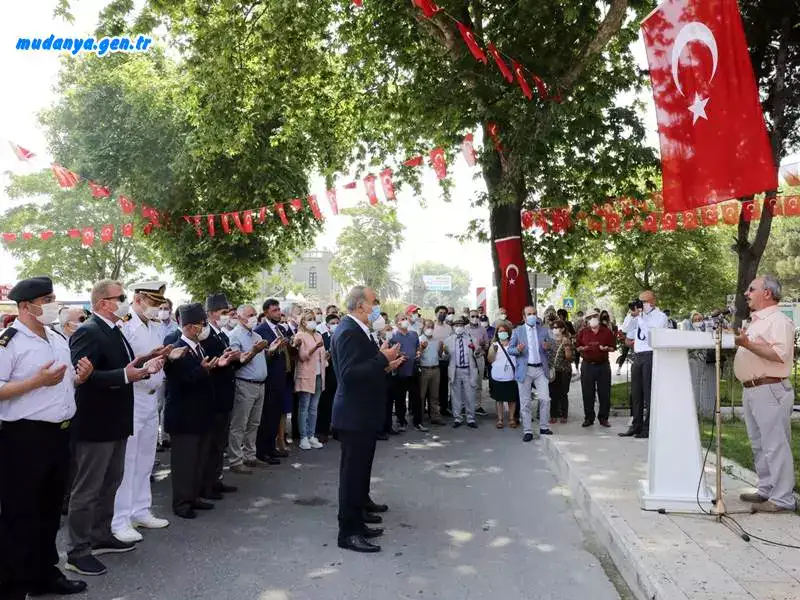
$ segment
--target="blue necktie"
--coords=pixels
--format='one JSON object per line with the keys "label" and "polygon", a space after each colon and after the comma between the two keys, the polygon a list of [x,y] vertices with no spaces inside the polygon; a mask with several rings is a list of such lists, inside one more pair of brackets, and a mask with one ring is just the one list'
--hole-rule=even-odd
{"label": "blue necktie", "polygon": [[465,367],[467,366],[465,358],[464,345],[463,341],[463,337],[459,336],[458,340],[459,340],[459,367]]}

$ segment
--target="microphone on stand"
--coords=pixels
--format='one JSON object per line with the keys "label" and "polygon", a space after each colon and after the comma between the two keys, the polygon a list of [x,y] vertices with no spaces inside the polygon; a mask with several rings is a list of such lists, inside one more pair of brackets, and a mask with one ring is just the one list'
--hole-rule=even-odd
{"label": "microphone on stand", "polygon": [[733,313],[735,309],[728,307],[724,309],[717,309],[713,311],[710,316],[712,318],[717,318],[727,316]]}

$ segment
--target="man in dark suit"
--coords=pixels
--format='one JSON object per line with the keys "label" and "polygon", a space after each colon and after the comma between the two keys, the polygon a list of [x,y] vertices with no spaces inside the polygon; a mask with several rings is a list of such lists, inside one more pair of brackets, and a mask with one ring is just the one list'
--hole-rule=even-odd
{"label": "man in dark suit", "polygon": [[[332,361],[328,360],[325,377],[325,388],[321,395],[318,408],[318,415],[316,427],[316,434],[320,442],[326,443],[331,432],[331,417],[333,401],[337,387],[337,383]],[[325,330],[322,334],[323,342],[325,351],[330,354],[332,338],[333,334],[338,327],[340,322],[339,313],[329,313],[325,320]]]}
{"label": "man in dark suit", "polygon": [[400,354],[399,344],[389,349],[388,343],[377,349],[369,335],[369,323],[380,316],[380,307],[374,291],[362,286],[355,286],[348,295],[347,303],[348,316],[342,320],[333,337],[331,351],[338,386],[333,404],[332,426],[336,429],[341,446],[339,490],[339,526],[338,543],[339,547],[360,552],[379,552],[381,547],[367,540],[382,534],[381,528],[370,529],[365,525],[365,516],[369,522],[381,522],[380,516],[370,514],[374,510],[387,511],[387,507],[373,504],[369,499],[369,485],[378,432],[383,425],[386,393],[386,369],[396,369],[405,359]]}
{"label": "man in dark suit", "polygon": [[210,359],[228,356],[229,362],[226,366],[218,366],[211,372],[214,390],[214,421],[209,442],[209,453],[202,480],[201,497],[212,500],[219,500],[223,498],[222,494],[238,491],[236,487],[222,482],[224,459],[223,454],[227,443],[235,391],[235,368],[239,363],[240,353],[229,349],[230,342],[223,328],[229,321],[229,304],[224,293],[218,293],[207,296],[206,307],[210,331],[208,337],[199,342],[205,354]]}
{"label": "man in dark suit", "polygon": [[276,442],[284,409],[284,400],[290,383],[287,374],[290,368],[289,345],[290,331],[280,324],[281,311],[279,302],[272,298],[265,300],[262,306],[266,319],[253,330],[269,343],[266,353],[268,370],[265,398],[256,441],[256,454],[257,458],[270,464],[279,464],[279,457],[288,457],[288,452],[277,449]]}
{"label": "man in dark suit", "polygon": [[212,368],[228,366],[231,354],[224,354],[216,359],[206,355],[200,344],[210,336],[210,330],[205,311],[200,302],[179,306],[182,335],[176,344],[176,349],[188,348],[180,359],[169,362],[165,368],[167,393],[167,401],[165,409],[165,426],[171,440],[172,508],[177,516],[188,519],[196,518],[195,509],[202,510],[212,509],[214,504],[200,498],[203,474],[208,458],[215,413],[214,385],[211,374]]}
{"label": "man in dark suit", "polygon": [[102,280],[93,287],[91,297],[94,315],[70,337],[71,360],[75,366],[86,356],[94,366],[94,370],[86,382],[76,389],[77,412],[73,421],[74,457],[75,475],[70,498],[67,522],[70,542],[65,568],[84,575],[103,575],[107,569],[95,556],[108,553],[119,553],[134,550],[134,544],[118,541],[111,532],[115,496],[122,479],[127,438],[133,433],[133,383],[159,371],[165,362],[161,355],[171,348],[157,348],[150,356],[137,358],[117,325],[118,320],[128,316],[129,306],[120,281]]}

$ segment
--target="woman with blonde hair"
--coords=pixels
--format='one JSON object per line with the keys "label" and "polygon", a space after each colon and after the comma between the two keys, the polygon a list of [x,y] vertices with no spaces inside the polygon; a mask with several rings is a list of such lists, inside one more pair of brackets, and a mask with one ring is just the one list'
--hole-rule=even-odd
{"label": "woman with blonde hair", "polygon": [[509,427],[518,428],[518,423],[515,417],[515,408],[519,399],[518,387],[515,378],[515,362],[508,353],[508,348],[512,331],[512,325],[507,321],[497,320],[496,329],[488,354],[487,359],[491,366],[490,378],[491,382],[491,396],[496,402],[497,423],[496,427],[501,430],[504,426],[504,405],[508,404],[508,415]]}
{"label": "woman with blonde hair", "polygon": [[295,391],[298,395],[299,404],[298,411],[298,428],[300,436],[300,448],[304,450],[323,448],[323,445],[315,436],[318,405],[320,397],[325,385],[325,373],[327,365],[327,360],[322,337],[316,330],[317,326],[316,315],[310,311],[306,311],[300,316],[298,333],[294,336],[294,342],[298,350],[298,358],[295,369]]}

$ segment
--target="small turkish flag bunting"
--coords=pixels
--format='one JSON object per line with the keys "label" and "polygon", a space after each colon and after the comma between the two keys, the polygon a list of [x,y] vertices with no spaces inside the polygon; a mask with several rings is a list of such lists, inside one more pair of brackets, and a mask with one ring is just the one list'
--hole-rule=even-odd
{"label": "small turkish flag bunting", "polygon": [[510,83],[513,83],[514,77],[511,71],[503,60],[495,45],[491,42],[488,42],[487,48],[504,78]]}
{"label": "small turkish flag bunting", "polygon": [[430,0],[413,0],[414,4],[423,11],[423,13],[426,18],[431,18],[442,9]]}
{"label": "small turkish flag bunting", "polygon": [[67,235],[71,238],[76,239],[82,238],[81,237],[81,232],[76,228],[74,228],[69,230]]}
{"label": "small turkish flag bunting", "polygon": [[94,242],[95,236],[94,230],[91,226],[83,228],[81,233],[82,245],[85,247],[92,246]]}
{"label": "small turkish flag bunting", "polygon": [[235,212],[231,213],[231,215],[234,221],[235,227],[244,233],[244,229],[243,224],[241,220],[239,212]]}
{"label": "small turkish flag bunting", "polygon": [[264,223],[266,218],[267,212],[267,208],[263,205],[259,210],[259,223],[262,224]]}
{"label": "small turkish flag bunting", "polygon": [[148,236],[152,233],[153,227],[153,223],[148,223],[144,226],[143,231],[144,236]]}
{"label": "small turkish flag bunting", "polygon": [[800,216],[800,196],[787,196],[784,200],[784,212],[785,216]]}
{"label": "small turkish flag bunting", "polygon": [[343,186],[344,188],[345,189],[356,189],[357,187],[357,183],[356,181],[352,181],[347,183]]}
{"label": "small turkish flag bunting", "polygon": [[70,189],[75,187],[79,180],[79,176],[75,173],[57,164],[53,163],[51,166],[53,172],[59,185],[63,189]]}
{"label": "small turkish flag bunting", "polygon": [[363,0],[352,0],[352,4],[357,7],[362,7],[363,5]]}
{"label": "small turkish flag bunting", "polygon": [[396,198],[392,178],[392,170],[386,167],[380,174],[381,183],[385,198],[388,201],[397,199]]}
{"label": "small turkish flag bunting", "polygon": [[129,237],[129,238],[133,236],[133,223],[126,223],[122,225],[122,233],[123,237]]}
{"label": "small turkish flag bunting", "polygon": [[114,225],[106,224],[101,229],[101,242],[106,243],[112,241],[114,232]]}
{"label": "small turkish flag bunting", "polygon": [[693,230],[698,228],[697,214],[695,210],[687,210],[682,212],[683,228],[685,230]]}
{"label": "small turkish flag bunting", "polygon": [[472,29],[460,22],[457,22],[457,27],[470,51],[476,59],[486,64],[488,60],[486,55],[477,42]]}
{"label": "small turkish flag bunting", "polygon": [[336,194],[336,189],[327,189],[326,192],[327,198],[331,208],[333,215],[339,215],[338,204]]}
{"label": "small turkish flag bunting", "polygon": [[411,158],[403,162],[403,166],[412,167],[416,167],[420,166],[423,162],[423,156],[419,155]]}
{"label": "small turkish flag bunting", "polygon": [[525,230],[529,230],[533,227],[534,219],[533,212],[528,210],[524,210],[521,215],[521,222],[522,226]]}
{"label": "small turkish flag bunting", "polygon": [[96,183],[92,181],[87,181],[88,185],[91,191],[91,195],[95,198],[107,198],[111,196],[111,193],[109,188]]}
{"label": "small turkish flag bunting", "polygon": [[50,230],[47,230],[40,233],[40,238],[45,241],[50,239],[54,236],[54,232]]}
{"label": "small turkish flag bunting", "polygon": [[722,205],[722,214],[724,223],[728,225],[735,225],[739,222],[740,204],[737,200],[736,202],[729,202]]}
{"label": "small turkish flag bunting", "polygon": [[378,205],[378,198],[376,194],[375,182],[376,178],[374,175],[371,174],[363,178],[364,185],[366,190],[367,196],[371,205]]}
{"label": "small turkish flag bunting", "polygon": [[243,231],[245,234],[249,234],[253,232],[253,221],[252,210],[247,210],[243,211],[242,215],[243,223]]}
{"label": "small turkish flag bunting", "polygon": [[278,214],[281,221],[284,226],[290,225],[287,218],[283,203],[278,203],[275,205],[275,209]]}
{"label": "small turkish flag bunting", "polygon": [[661,217],[661,229],[664,231],[673,231],[676,229],[677,221],[675,213],[663,213]]}
{"label": "small turkish flag bunting", "polygon": [[317,202],[316,196],[312,194],[307,197],[307,202],[312,211],[313,216],[318,220],[322,220],[322,216]]}
{"label": "small turkish flag bunting", "polygon": [[207,227],[208,233],[210,237],[215,237],[215,215],[211,214],[207,216]]}
{"label": "small turkish flag bunting", "polygon": [[33,238],[33,234],[29,232],[23,232],[22,236],[24,240],[29,240]]}
{"label": "small turkish flag bunting", "polygon": [[702,221],[704,226],[713,226],[718,223],[719,217],[718,209],[716,205],[711,205],[703,208],[702,211]]}
{"label": "small turkish flag bunting", "polygon": [[462,143],[462,153],[466,162],[470,166],[474,166],[477,162],[477,154],[474,148],[473,141],[473,133],[467,133]]}
{"label": "small turkish flag bunting", "polygon": [[445,179],[447,175],[447,167],[445,157],[444,148],[438,147],[430,152],[430,158],[432,166],[439,180]]}
{"label": "small turkish flag bunting", "polygon": [[291,208],[296,212],[300,211],[303,207],[303,203],[301,199],[291,199],[290,204]]}
{"label": "small turkish flag bunting", "polygon": [[516,77],[518,83],[523,93],[528,100],[532,100],[533,94],[531,89],[525,77],[523,68],[520,64],[513,60],[511,60],[512,68]]}
{"label": "small turkish flag bunting", "polygon": [[17,235],[14,233],[3,233],[2,236],[4,241],[7,242],[13,242],[17,240]]}
{"label": "small turkish flag bunting", "polygon": [[228,219],[228,213],[224,213],[220,215],[220,216],[223,232],[226,234],[230,234],[231,230],[230,225]]}
{"label": "small turkish flag bunting", "polygon": [[20,161],[28,161],[36,155],[32,152],[14,143],[9,141],[9,145],[10,144],[15,154]]}
{"label": "small turkish flag bunting", "polygon": [[538,96],[539,94],[540,99],[544,101],[549,99],[549,95],[547,91],[546,85],[542,79],[536,75],[531,76],[537,89]]}
{"label": "small turkish flag bunting", "polygon": [[610,234],[615,234],[620,233],[621,224],[621,220],[620,216],[616,213],[612,212],[606,212],[605,216],[605,220],[606,232]]}
{"label": "small turkish flag bunting", "polygon": [[657,218],[655,213],[651,213],[646,216],[641,225],[641,229],[646,232],[654,233],[658,231],[658,225]]}
{"label": "small turkish flag bunting", "polygon": [[202,232],[200,224],[200,216],[196,215],[191,217],[185,215],[184,218],[186,222],[194,225],[196,232],[198,238],[202,237]]}
{"label": "small turkish flag bunting", "polygon": [[765,202],[767,209],[771,212],[772,216],[780,216],[784,214],[783,206],[779,198],[771,197],[773,198],[768,198]]}
{"label": "small turkish flag bunting", "polygon": [[742,202],[742,220],[746,222],[750,222],[755,220],[759,220],[761,215],[761,206],[759,201],[748,201]]}
{"label": "small turkish flag bunting", "polygon": [[133,201],[132,201],[124,195],[120,195],[118,199],[121,211],[125,214],[133,214],[135,210],[135,205]]}

